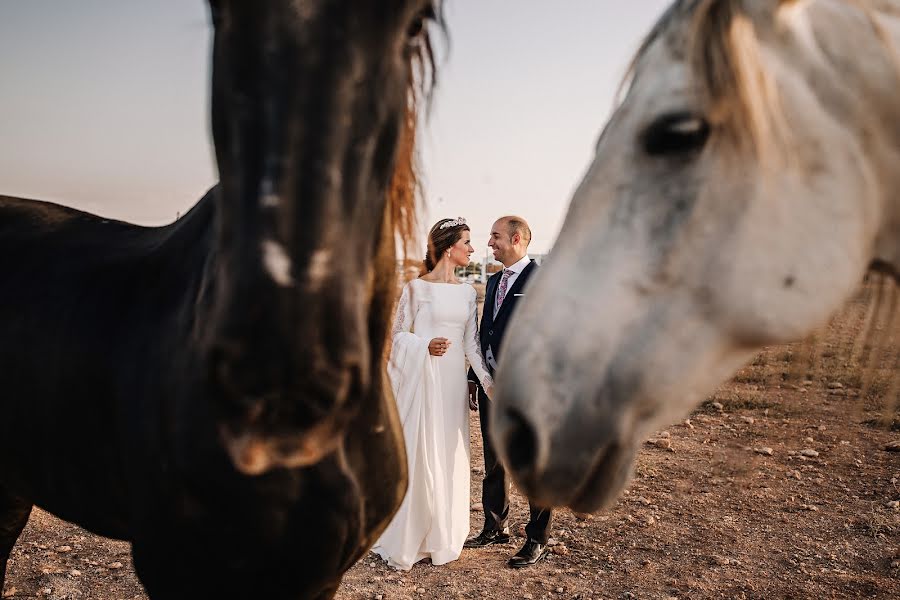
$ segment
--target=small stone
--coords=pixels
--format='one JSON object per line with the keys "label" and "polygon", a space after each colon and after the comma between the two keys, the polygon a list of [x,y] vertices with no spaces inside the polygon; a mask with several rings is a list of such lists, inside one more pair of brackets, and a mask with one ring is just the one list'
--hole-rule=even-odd
{"label": "small stone", "polygon": [[804,441],[808,443],[814,443],[815,440],[811,437],[807,437],[803,439],[805,440]]}
{"label": "small stone", "polygon": [[660,438],[648,440],[648,443],[658,448],[666,450],[673,452],[675,451],[672,445],[671,439],[667,438]]}
{"label": "small stone", "polygon": [[801,385],[806,386],[811,386],[815,383],[811,380],[807,379],[807,380],[802,381]]}
{"label": "small stone", "polygon": [[670,432],[668,431],[661,431],[659,435],[660,438],[670,438],[671,436]]}
{"label": "small stone", "polygon": [[650,515],[647,515],[644,519],[642,524],[644,525],[642,526],[648,527],[655,526],[657,522],[654,516]]}
{"label": "small stone", "polygon": [[520,537],[525,537],[526,535],[525,524],[520,524],[522,525],[519,525],[516,531],[517,531],[517,535]]}
{"label": "small stone", "polygon": [[523,600],[534,600],[534,596],[533,595],[529,593],[526,593],[522,595]]}
{"label": "small stone", "polygon": [[817,431],[823,432],[827,430],[826,426],[824,425],[819,425],[817,429],[819,430]]}
{"label": "small stone", "polygon": [[712,408],[720,412],[724,411],[724,407],[721,403],[717,402],[712,402],[710,405]]}
{"label": "small stone", "polygon": [[891,452],[900,452],[900,440],[896,440],[889,443],[884,446],[884,450]]}
{"label": "small stone", "polygon": [[725,566],[729,565],[731,561],[728,558],[716,555],[712,556],[712,561],[716,564],[720,566]]}
{"label": "small stone", "polygon": [[2,597],[5,598],[10,598],[14,596],[18,593],[18,591],[16,587],[9,587],[4,593],[3,591]]}
{"label": "small stone", "polygon": [[802,504],[801,506],[800,504],[800,509],[812,512],[816,512],[819,510],[817,506],[806,504]]}
{"label": "small stone", "polygon": [[813,458],[819,456],[819,454],[816,450],[810,449],[804,449],[800,451],[800,455],[807,457]]}
{"label": "small stone", "polygon": [[892,509],[896,510],[900,509],[900,501],[894,500],[895,501],[890,501],[886,503],[886,507]]}
{"label": "small stone", "polygon": [[483,507],[482,503],[478,502],[472,504],[470,510],[473,512],[483,512]]}
{"label": "small stone", "polygon": [[569,550],[565,544],[561,543],[557,545],[552,547],[551,547],[550,551],[554,554],[559,555],[569,555]]}
{"label": "small stone", "polygon": [[787,474],[788,477],[793,478],[797,480],[801,480],[802,478],[801,474],[799,470],[789,470]]}
{"label": "small stone", "polygon": [[557,586],[556,591],[558,594],[562,594],[564,592],[564,588],[562,587],[558,587]]}
{"label": "small stone", "polygon": [[827,385],[828,389],[834,390],[837,389],[842,389],[844,388],[843,384],[842,384],[838,382],[832,382]]}
{"label": "small stone", "polygon": [[71,546],[65,545],[61,545],[63,546],[59,546],[56,548],[56,552],[61,553],[67,553],[72,551],[72,550]]}
{"label": "small stone", "polygon": [[52,594],[52,588],[48,587],[44,588],[42,588],[39,593],[44,596],[48,596]]}
{"label": "small stone", "polygon": [[549,547],[553,547],[559,545],[561,542],[557,539],[552,537],[548,539],[547,546]]}
{"label": "small stone", "polygon": [[758,447],[760,448],[755,448],[754,451],[755,452],[759,454],[768,456],[772,456],[774,453],[773,449],[769,447]]}
{"label": "small stone", "polygon": [[755,423],[755,419],[753,417],[749,416],[741,416],[741,419],[745,422],[749,424],[753,424]]}
{"label": "small stone", "polygon": [[684,426],[690,429],[694,429],[694,426],[691,419],[685,419],[685,421],[683,423]]}
{"label": "small stone", "polygon": [[645,506],[649,506],[652,502],[650,500],[642,496],[639,496],[639,497],[635,499],[635,501]]}
{"label": "small stone", "polygon": [[375,568],[376,566],[376,562],[370,562],[369,565],[370,568]]}
{"label": "small stone", "polygon": [[115,570],[122,569],[124,565],[120,562],[119,561],[115,561],[115,562],[110,563],[106,566],[110,569]]}
{"label": "small stone", "polygon": [[377,594],[374,596],[374,600],[384,600],[384,598],[383,594]]}
{"label": "small stone", "polygon": [[420,587],[416,589],[416,593],[422,595],[426,593],[426,589],[421,587]]}

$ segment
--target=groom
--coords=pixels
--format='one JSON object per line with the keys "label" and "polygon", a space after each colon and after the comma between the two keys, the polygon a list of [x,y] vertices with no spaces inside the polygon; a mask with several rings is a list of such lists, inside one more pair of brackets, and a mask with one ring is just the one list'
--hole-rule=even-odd
{"label": "groom", "polygon": [[[527,255],[527,248],[531,239],[531,231],[523,218],[505,215],[494,223],[488,245],[493,249],[494,258],[504,265],[504,269],[491,277],[487,283],[479,336],[480,345],[489,372],[493,375],[496,370],[505,330],[526,283],[538,267]],[[508,522],[509,502],[506,473],[490,442],[490,401],[470,369],[469,380],[472,409],[479,411],[484,452],[485,472],[482,495],[485,523],[481,533],[465,542],[466,548],[480,548],[510,542]],[[509,567],[520,568],[534,564],[546,555],[552,511],[530,505],[530,519],[526,529],[526,541],[521,550],[508,561]],[[477,386],[477,405],[471,388]]]}

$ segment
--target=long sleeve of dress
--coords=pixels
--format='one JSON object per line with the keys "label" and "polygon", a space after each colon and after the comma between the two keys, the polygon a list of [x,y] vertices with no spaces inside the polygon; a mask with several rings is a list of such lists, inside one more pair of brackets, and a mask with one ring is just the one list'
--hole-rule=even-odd
{"label": "long sleeve of dress", "polygon": [[463,340],[465,353],[472,369],[485,389],[492,386],[494,382],[490,374],[485,360],[479,347],[478,340],[477,317],[477,299],[475,289],[471,288],[472,292],[469,302],[470,306],[469,315],[465,328]]}
{"label": "long sleeve of dress", "polygon": [[414,315],[414,311],[410,301],[412,301],[411,284],[406,284],[403,289],[396,308],[392,331],[392,337],[395,342],[398,336],[404,337],[404,334],[409,335],[413,335],[412,330]]}
{"label": "long sleeve of dress", "polygon": [[392,333],[392,343],[388,368],[388,373],[402,421],[404,420],[423,384],[423,378],[427,378],[431,372],[431,366],[429,362],[428,340],[414,333],[415,306],[417,299],[409,283],[404,288],[397,306]]}

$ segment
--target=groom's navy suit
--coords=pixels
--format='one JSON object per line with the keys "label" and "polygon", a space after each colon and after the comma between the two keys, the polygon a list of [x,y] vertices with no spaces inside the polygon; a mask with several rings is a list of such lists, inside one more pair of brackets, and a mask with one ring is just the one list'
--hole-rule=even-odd
{"label": "groom's navy suit", "polygon": [[[508,525],[509,502],[506,472],[491,443],[489,418],[490,402],[480,384],[478,384],[479,410],[484,452],[485,474],[483,481],[482,498],[485,520],[484,530],[489,532],[505,529]],[[497,293],[503,270],[496,273],[489,278],[485,290],[485,298],[479,333],[480,348],[485,358],[490,375],[494,376],[494,368],[487,359],[489,350],[495,361],[499,359],[504,335],[511,316],[528,280],[537,271],[537,264],[532,260],[521,272],[507,291],[504,299],[495,317],[495,310]],[[547,545],[552,511],[530,505],[530,519],[525,531],[529,538]],[[469,380],[478,383],[476,375],[470,369]]]}

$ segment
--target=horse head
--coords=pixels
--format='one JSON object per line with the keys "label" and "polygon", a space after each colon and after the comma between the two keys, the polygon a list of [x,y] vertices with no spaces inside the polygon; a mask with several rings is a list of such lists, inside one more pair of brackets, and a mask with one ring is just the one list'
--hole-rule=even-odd
{"label": "horse head", "polygon": [[499,371],[494,416],[494,441],[515,479],[537,503],[591,511],[611,502],[626,484],[641,439],[695,406],[763,346],[798,340],[826,321],[852,294],[871,265],[900,274],[900,146],[897,41],[897,3],[844,2],[839,0],[685,0],[674,3],[645,40],[630,69],[630,86],[599,138],[592,163],[575,194],[554,250],[529,289],[517,313]]}
{"label": "horse head", "polygon": [[380,373],[386,325],[394,292],[396,234],[407,234],[414,207],[413,142],[417,100],[429,81],[433,61],[427,28],[440,9],[432,0],[399,0],[376,4],[367,0],[272,0],[260,4],[238,0],[210,0],[214,28],[212,102],[212,130],[219,176],[215,254],[207,269],[208,289],[201,301],[208,309],[201,328],[209,382],[220,414],[222,439],[237,469],[249,474],[315,463],[338,445],[345,425],[371,395],[383,393]]}

